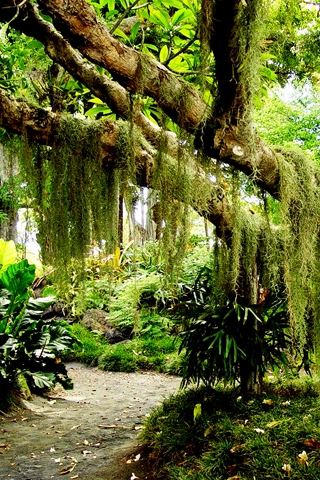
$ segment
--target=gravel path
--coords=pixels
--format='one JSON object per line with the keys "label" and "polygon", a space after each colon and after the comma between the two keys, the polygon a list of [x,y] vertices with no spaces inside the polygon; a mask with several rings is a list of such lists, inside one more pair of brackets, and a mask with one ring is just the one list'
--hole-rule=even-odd
{"label": "gravel path", "polygon": [[152,476],[144,462],[143,456],[139,456],[139,444],[138,435],[146,415],[166,397],[178,390],[181,378],[149,372],[139,373],[123,373],[105,372],[78,364],[68,364],[68,371],[75,384],[72,391],[57,389],[47,398],[37,397],[26,403],[26,410],[22,410],[13,417],[0,417],[0,479],[31,480],[69,479],[90,480],[121,480],[148,479]]}

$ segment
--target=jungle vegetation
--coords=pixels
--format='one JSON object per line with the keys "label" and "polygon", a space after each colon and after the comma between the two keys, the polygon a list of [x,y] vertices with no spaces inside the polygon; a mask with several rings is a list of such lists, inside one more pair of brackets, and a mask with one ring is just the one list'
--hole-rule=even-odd
{"label": "jungle vegetation", "polygon": [[[170,274],[181,261],[186,242],[191,208],[214,225],[214,261],[210,282],[210,294],[203,300],[205,313],[214,319],[230,305],[230,318],[249,330],[255,349],[247,351],[240,328],[238,343],[224,331],[223,344],[217,340],[216,324],[210,334],[218,353],[229,359],[232,351],[234,363],[221,367],[219,357],[205,358],[218,375],[233,380],[240,372],[244,391],[252,390],[265,370],[264,357],[270,340],[278,352],[287,346],[285,335],[290,332],[292,348],[304,358],[317,347],[319,308],[319,243],[320,209],[316,95],[319,79],[319,4],[315,2],[242,0],[66,0],[2,0],[0,8],[0,125],[5,158],[14,174],[16,158],[23,178],[21,197],[31,205],[36,218],[43,261],[68,274],[76,262],[83,263],[93,242],[109,254],[122,242],[123,204],[130,210],[137,197],[137,187],[150,188],[150,207],[155,233],[165,252],[165,269]],[[299,104],[288,108],[268,90],[276,85],[304,91]],[[266,327],[267,318],[279,319],[280,314],[283,329]],[[255,354],[261,341],[266,349],[257,366]],[[189,371],[188,378],[202,379],[203,371]],[[192,310],[191,327],[200,314]],[[293,125],[302,127],[294,132]]]}

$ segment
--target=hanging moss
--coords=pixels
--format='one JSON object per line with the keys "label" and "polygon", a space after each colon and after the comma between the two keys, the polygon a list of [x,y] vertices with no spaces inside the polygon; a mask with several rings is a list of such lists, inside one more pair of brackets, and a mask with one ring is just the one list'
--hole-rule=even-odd
{"label": "hanging moss", "polygon": [[28,186],[30,196],[33,200],[33,207],[36,213],[39,231],[38,239],[41,246],[44,263],[55,265],[61,271],[66,268],[71,259],[75,259],[82,263],[89,250],[92,241],[98,242],[109,251],[113,251],[118,242],[118,209],[119,188],[122,173],[127,169],[126,151],[123,140],[127,134],[120,135],[117,155],[113,162],[107,165],[103,161],[101,146],[102,123],[97,121],[80,121],[71,116],[64,116],[61,121],[53,147],[30,145],[25,141],[21,150],[20,161]]}
{"label": "hanging moss", "polygon": [[278,153],[280,159],[281,175],[281,198],[280,209],[284,242],[284,273],[288,294],[292,325],[298,346],[303,347],[310,332],[307,332],[308,318],[313,310],[317,308],[318,299],[319,255],[320,201],[318,189],[320,177],[320,171],[318,165],[304,152],[296,150],[283,150]]}

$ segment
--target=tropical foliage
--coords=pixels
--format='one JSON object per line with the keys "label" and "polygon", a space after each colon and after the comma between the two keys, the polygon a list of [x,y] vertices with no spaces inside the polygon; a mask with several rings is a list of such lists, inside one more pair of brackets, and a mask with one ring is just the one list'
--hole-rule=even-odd
{"label": "tropical foliage", "polygon": [[2,266],[0,276],[1,297],[0,316],[0,382],[4,391],[18,384],[19,376],[24,376],[30,388],[39,391],[52,388],[58,381],[66,388],[72,388],[72,383],[68,376],[65,366],[59,360],[59,353],[72,347],[74,340],[66,323],[54,318],[47,318],[43,313],[54,302],[54,298],[45,298],[35,299],[31,298],[31,292],[30,288],[35,277],[35,267],[26,260],[17,261],[15,247],[12,241],[8,242],[0,241],[1,250],[0,254]]}

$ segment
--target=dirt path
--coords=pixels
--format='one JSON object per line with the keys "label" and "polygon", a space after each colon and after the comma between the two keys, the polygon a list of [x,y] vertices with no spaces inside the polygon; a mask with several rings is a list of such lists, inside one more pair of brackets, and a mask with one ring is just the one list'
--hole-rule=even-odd
{"label": "dirt path", "polygon": [[28,409],[20,412],[11,418],[0,418],[0,479],[31,480],[47,480],[60,478],[86,480],[118,480],[151,479],[151,473],[144,463],[143,456],[139,459],[139,445],[138,436],[143,420],[150,410],[171,394],[177,391],[180,382],[179,378],[150,372],[129,374],[105,372],[78,364],[68,364],[69,375],[74,379],[74,390],[70,391],[57,390],[48,398],[36,397],[30,402],[25,402]]}

